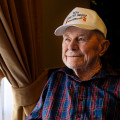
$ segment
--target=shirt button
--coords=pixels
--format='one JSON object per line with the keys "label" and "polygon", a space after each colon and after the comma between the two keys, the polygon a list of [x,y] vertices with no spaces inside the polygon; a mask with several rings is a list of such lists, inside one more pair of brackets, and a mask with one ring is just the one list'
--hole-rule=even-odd
{"label": "shirt button", "polygon": [[81,98],[78,100],[83,101],[83,99]]}
{"label": "shirt button", "polygon": [[77,115],[76,118],[76,120],[80,120],[81,116],[82,115]]}

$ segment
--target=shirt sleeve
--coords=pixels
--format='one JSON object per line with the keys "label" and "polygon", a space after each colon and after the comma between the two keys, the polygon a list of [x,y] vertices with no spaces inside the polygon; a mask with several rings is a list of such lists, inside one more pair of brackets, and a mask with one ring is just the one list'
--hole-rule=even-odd
{"label": "shirt sleeve", "polygon": [[42,120],[42,112],[45,99],[47,93],[48,87],[48,82],[47,82],[44,88],[40,98],[37,104],[33,110],[25,119],[26,120],[34,120],[35,119]]}

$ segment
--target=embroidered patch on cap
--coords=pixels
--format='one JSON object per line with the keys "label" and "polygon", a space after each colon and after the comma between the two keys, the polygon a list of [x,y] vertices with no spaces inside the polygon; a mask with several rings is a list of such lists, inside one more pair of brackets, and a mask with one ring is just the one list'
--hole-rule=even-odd
{"label": "embroidered patch on cap", "polygon": [[86,22],[87,18],[86,19],[87,15],[88,14],[82,14],[78,11],[74,11],[68,18],[67,17],[66,24],[69,22],[76,20],[84,20],[82,21]]}

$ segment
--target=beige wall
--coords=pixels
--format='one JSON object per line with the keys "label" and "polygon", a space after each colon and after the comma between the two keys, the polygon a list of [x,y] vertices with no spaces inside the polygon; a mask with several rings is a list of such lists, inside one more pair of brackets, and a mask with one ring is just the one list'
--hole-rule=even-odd
{"label": "beige wall", "polygon": [[76,7],[82,7],[89,8],[89,0],[43,0],[42,3],[42,10],[43,16],[42,14],[43,24],[43,37],[42,56],[43,67],[47,68],[48,67],[56,67],[61,66],[63,65],[61,57],[61,47],[62,37],[56,37],[54,34],[54,30],[63,23],[63,22],[65,18],[72,9]]}

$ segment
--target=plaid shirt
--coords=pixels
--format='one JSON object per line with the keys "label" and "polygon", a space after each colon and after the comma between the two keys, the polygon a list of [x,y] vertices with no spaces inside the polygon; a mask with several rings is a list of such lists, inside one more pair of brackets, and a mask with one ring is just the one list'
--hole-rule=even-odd
{"label": "plaid shirt", "polygon": [[102,69],[89,80],[87,81],[80,81],[80,79],[75,75],[73,71],[67,68],[62,68],[57,70],[52,74],[44,88],[44,89],[40,98],[37,104],[32,113],[28,116],[27,116],[25,120],[35,120],[33,119],[44,120],[120,120],[120,75],[117,74],[112,72],[106,72]]}

